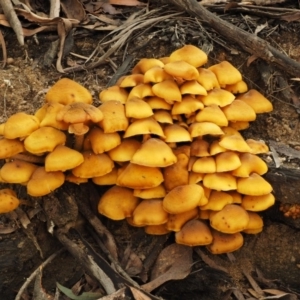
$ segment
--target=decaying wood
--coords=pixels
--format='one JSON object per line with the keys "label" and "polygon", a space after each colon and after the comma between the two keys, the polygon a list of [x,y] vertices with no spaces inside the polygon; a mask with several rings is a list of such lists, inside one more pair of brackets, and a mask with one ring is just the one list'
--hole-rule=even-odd
{"label": "decaying wood", "polygon": [[207,10],[195,0],[169,0],[169,1],[192,15],[198,17],[203,22],[210,26],[220,34],[230,41],[239,45],[244,50],[259,58],[261,58],[279,67],[293,76],[300,77],[300,64],[282,53],[269,44],[269,43],[253,34],[251,34],[223,20]]}

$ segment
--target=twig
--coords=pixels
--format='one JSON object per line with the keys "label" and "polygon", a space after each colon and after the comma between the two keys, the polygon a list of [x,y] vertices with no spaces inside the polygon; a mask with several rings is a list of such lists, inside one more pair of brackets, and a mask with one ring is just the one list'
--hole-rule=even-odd
{"label": "twig", "polygon": [[6,65],[7,61],[7,51],[5,42],[4,37],[1,30],[0,31],[0,42],[2,49],[3,62],[2,67],[3,69]]}
{"label": "twig", "polygon": [[21,300],[22,295],[31,282],[37,275],[40,270],[40,268],[43,268],[66,249],[62,248],[60,250],[54,253],[50,256],[34,271],[26,280],[19,290],[15,298],[15,300]]}

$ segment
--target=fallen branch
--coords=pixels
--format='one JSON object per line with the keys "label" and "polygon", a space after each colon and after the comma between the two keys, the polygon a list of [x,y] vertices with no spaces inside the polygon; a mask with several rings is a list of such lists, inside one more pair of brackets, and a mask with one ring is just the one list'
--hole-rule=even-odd
{"label": "fallen branch", "polygon": [[172,3],[176,5],[190,14],[201,19],[201,21],[207,24],[221,35],[229,40],[238,44],[241,48],[255,56],[263,59],[270,63],[274,64],[295,77],[300,77],[300,64],[282,53],[272,46],[269,43],[253,34],[251,34],[223,20],[206,9],[195,0],[168,0]]}

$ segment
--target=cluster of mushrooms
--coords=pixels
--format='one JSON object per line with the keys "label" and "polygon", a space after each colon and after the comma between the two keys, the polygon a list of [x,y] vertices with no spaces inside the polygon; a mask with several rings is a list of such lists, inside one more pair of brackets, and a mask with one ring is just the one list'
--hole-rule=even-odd
{"label": "cluster of mushrooms", "polygon": [[[268,152],[268,147],[262,142],[243,138],[239,131],[248,128],[250,122],[254,121],[257,114],[272,111],[272,103],[256,90],[248,90],[240,72],[227,60],[204,69],[208,56],[196,46],[187,45],[171,53],[170,57],[141,59],[133,69],[132,74],[121,78],[116,85],[103,90],[99,96],[101,103],[99,107],[92,106],[92,97],[87,89],[65,77],[52,86],[45,96],[45,104],[32,116],[22,112],[11,116],[6,123],[0,125],[0,159],[6,160],[0,171],[0,181],[26,185],[28,194],[35,197],[47,195],[68,181],[78,184],[91,180],[98,185],[110,186],[100,198],[98,208],[99,213],[113,220],[127,220],[130,225],[144,228],[146,233],[159,235],[174,231],[177,243],[191,246],[204,245],[214,254],[235,251],[243,245],[243,233],[256,234],[263,229],[263,221],[257,212],[262,211],[274,204],[271,185],[261,176],[268,171],[267,165],[257,154]],[[20,205],[13,191],[4,188],[0,193],[6,197],[5,201],[0,200],[0,212],[7,212]]]}

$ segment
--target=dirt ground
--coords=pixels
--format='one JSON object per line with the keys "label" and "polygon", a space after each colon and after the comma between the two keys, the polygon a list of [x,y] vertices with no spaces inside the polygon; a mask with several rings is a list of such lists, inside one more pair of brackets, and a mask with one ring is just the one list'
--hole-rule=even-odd
{"label": "dirt ground", "polygon": [[[300,178],[295,175],[279,183],[274,187],[277,203],[274,208],[262,213],[265,225],[262,234],[245,236],[245,245],[239,250],[233,253],[234,259],[224,255],[213,256],[203,249],[203,253],[210,261],[205,261],[195,251],[193,270],[186,278],[178,281],[171,281],[154,291],[156,295],[168,299],[240,299],[227,291],[238,290],[245,293],[252,287],[243,270],[253,276],[260,287],[283,291],[297,296],[283,299],[300,299],[300,221],[283,217],[279,209],[281,203],[293,204],[299,203],[300,187]],[[142,57],[165,57],[182,45],[190,43],[200,47],[210,47],[208,66],[225,59],[233,63],[241,72],[249,87],[259,90],[274,103],[274,111],[260,116],[242,135],[248,138],[262,139],[267,143],[274,141],[296,151],[292,156],[278,151],[282,165],[299,174],[300,142],[299,110],[295,106],[295,99],[300,96],[300,78],[291,78],[285,70],[280,70],[258,59],[248,65],[249,54],[236,47],[208,28],[204,28],[219,40],[204,38],[203,28],[199,27],[197,31],[182,19],[174,19],[157,25],[130,43],[126,51],[135,58],[134,63]],[[39,44],[32,38],[26,38],[27,55],[18,45],[13,33],[9,31],[5,37],[10,63],[0,71],[0,123],[5,122],[10,115],[22,111],[33,114],[44,102],[44,92],[60,78],[67,77],[75,80],[91,91],[95,105],[99,104],[99,92],[105,88],[116,71],[108,64],[88,71],[60,74],[53,64],[48,69],[40,65],[41,59],[51,43],[46,33],[38,35]],[[40,265],[42,261],[61,247],[57,239],[47,232],[46,222],[41,213],[37,213],[32,217],[30,226],[34,239],[21,226],[16,217],[0,215],[0,228],[14,228],[13,232],[0,234],[0,263],[1,269],[0,298],[8,300],[13,299],[26,278]],[[251,30],[258,24],[269,24],[258,35],[265,39],[300,63],[300,22],[286,22],[252,16],[245,18],[227,13],[223,18]],[[84,276],[84,271],[68,252],[64,252],[43,270],[43,286],[50,295],[55,293],[55,281],[70,288]],[[115,237],[119,248],[123,249],[129,246],[141,259],[145,259],[157,241],[155,237],[145,236],[143,230],[129,227],[126,222],[114,222],[104,219],[104,223]],[[84,33],[76,35],[72,52],[87,56],[91,53],[105,33]],[[123,50],[110,56],[117,68],[121,65],[125,55]],[[85,229],[86,223],[83,219],[79,225],[89,240],[91,234]],[[274,168],[273,156],[267,155],[263,158]],[[24,198],[31,201],[21,186],[17,192]],[[159,29],[160,33],[147,41],[148,35]],[[63,64],[74,57],[70,54],[64,59]],[[32,292],[32,285],[28,290],[28,300]],[[146,41],[145,45],[136,51],[138,46]],[[287,189],[290,194],[284,194]],[[170,236],[168,243],[173,240]]]}

